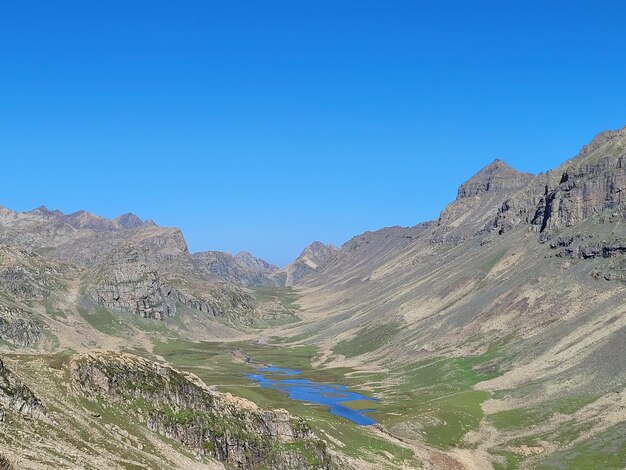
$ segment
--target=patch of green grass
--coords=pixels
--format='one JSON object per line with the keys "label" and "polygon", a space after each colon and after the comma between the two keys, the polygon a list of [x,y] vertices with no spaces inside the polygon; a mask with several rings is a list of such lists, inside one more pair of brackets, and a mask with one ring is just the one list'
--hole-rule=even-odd
{"label": "patch of green grass", "polygon": [[100,332],[111,336],[128,338],[133,336],[135,331],[139,330],[148,333],[157,333],[161,334],[172,335],[164,321],[140,317],[130,312],[122,311],[113,311],[101,307],[97,307],[91,310],[87,310],[83,308],[78,309],[81,316],[91,325]]}
{"label": "patch of green grass", "polygon": [[594,470],[598,469],[607,470],[620,470],[626,468],[626,423],[620,423],[582,442],[571,448],[547,456],[537,467],[543,469],[561,469]]}
{"label": "patch of green grass", "polygon": [[263,313],[250,327],[260,329],[274,326],[285,325],[299,321],[299,318],[295,314],[300,308],[296,301],[299,299],[299,294],[290,287],[261,287],[251,289],[253,297],[254,297],[259,311]]}
{"label": "patch of green grass", "polygon": [[536,407],[518,408],[495,413],[488,417],[493,426],[499,430],[506,431],[518,429],[524,429],[545,423],[550,417],[556,413],[570,415],[596,400],[598,397],[594,395],[586,395],[582,396],[566,397],[544,402],[540,405]]}
{"label": "patch of green grass", "polygon": [[501,374],[498,364],[507,358],[506,346],[512,337],[511,335],[493,343],[487,352],[482,355],[456,358],[442,357],[422,361],[391,370],[378,379],[382,383],[375,388],[382,399],[380,407],[371,415],[395,434],[402,438],[423,440],[436,447],[445,448],[456,446],[466,446],[463,440],[467,433],[478,428],[483,417],[481,403],[491,396],[487,392],[474,390],[474,384],[494,378]]}
{"label": "patch of green grass", "polygon": [[386,393],[380,407],[372,416],[394,432],[406,438],[423,439],[435,446],[444,448],[462,445],[463,438],[467,432],[478,428],[482,416],[481,403],[489,397],[488,392],[472,390],[473,385],[481,381],[496,376],[497,372],[478,372],[474,368],[480,361],[476,358],[442,358],[405,367],[399,383]]}
{"label": "patch of green grass", "polygon": [[98,308],[91,311],[81,308],[78,309],[81,316],[92,326],[97,330],[108,335],[115,336],[121,336],[127,334],[128,332],[119,317],[106,309]]}
{"label": "patch of green grass", "polygon": [[260,287],[252,289],[253,295],[255,299],[258,303],[265,302],[278,301],[281,305],[287,309],[294,311],[300,308],[297,302],[299,295],[292,287]]}
{"label": "patch of green grass", "polygon": [[494,470],[516,470],[520,464],[522,460],[521,456],[512,452],[506,451],[496,451],[491,453],[494,455],[499,456],[501,461],[494,461]]}
{"label": "patch of green grass", "polygon": [[390,341],[401,328],[400,324],[396,322],[391,322],[380,325],[371,326],[358,331],[354,338],[338,342],[333,348],[333,352],[344,356],[350,358],[363,354],[377,350],[390,342]]}

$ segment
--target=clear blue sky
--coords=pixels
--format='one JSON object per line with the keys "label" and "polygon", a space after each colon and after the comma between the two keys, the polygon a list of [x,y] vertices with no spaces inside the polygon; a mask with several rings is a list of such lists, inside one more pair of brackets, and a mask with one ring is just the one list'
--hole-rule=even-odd
{"label": "clear blue sky", "polygon": [[340,244],[357,233],[390,225],[411,225],[437,216],[461,183],[497,156],[520,170],[536,172],[552,168],[571,156],[598,131],[626,126],[626,3],[589,1],[452,2],[442,1],[127,1],[49,1],[7,0],[0,4],[0,119],[1,205],[23,211],[42,204],[68,212],[84,209],[109,217],[130,211],[161,224],[182,227],[192,251],[215,249],[235,252],[244,248],[277,264],[285,264],[313,239]]}

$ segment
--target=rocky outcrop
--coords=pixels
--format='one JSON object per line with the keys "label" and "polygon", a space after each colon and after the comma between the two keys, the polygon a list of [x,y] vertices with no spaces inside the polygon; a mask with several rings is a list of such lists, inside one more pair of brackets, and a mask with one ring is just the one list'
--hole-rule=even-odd
{"label": "rocky outcrop", "polygon": [[532,223],[540,232],[557,230],[574,225],[591,216],[608,209],[624,208],[626,185],[626,128],[621,131],[600,134],[589,144],[582,149],[578,156],[568,162],[562,171],[558,186],[552,188],[546,187],[545,193],[537,207]]}
{"label": "rocky outcrop", "polygon": [[16,470],[16,468],[12,461],[4,455],[0,454],[0,470]]}
{"label": "rocky outcrop", "polygon": [[295,285],[302,281],[303,279],[317,270],[327,262],[337,250],[336,246],[322,244],[321,242],[315,241],[305,248],[299,256],[281,271],[285,274],[285,284],[290,286]]}
{"label": "rocky outcrop", "polygon": [[509,166],[503,161],[496,159],[459,187],[456,200],[450,203],[441,213],[437,221],[437,227],[431,241],[437,244],[458,244],[471,237],[483,232],[491,230],[500,208],[513,196],[528,187],[533,180],[533,175],[517,171]]}
{"label": "rocky outcrop", "polygon": [[526,173],[520,172],[512,168],[500,159],[496,159],[488,165],[466,182],[458,188],[457,199],[479,196],[484,193],[518,190],[526,186],[532,180],[533,175]]}
{"label": "rocky outcrop", "polygon": [[163,319],[176,313],[176,297],[172,294],[173,290],[161,280],[156,272],[147,272],[139,277],[125,280],[115,279],[111,282],[95,285],[92,291],[96,301],[104,307],[108,308],[128,311],[144,318]]}
{"label": "rocky outcrop", "polygon": [[270,286],[275,286],[279,284],[273,275],[279,268],[251,255],[250,253],[244,252],[240,252],[234,256],[226,252],[212,251],[194,253],[193,257],[199,267],[208,273],[228,282],[238,285],[251,287]]}
{"label": "rocky outcrop", "polygon": [[495,218],[488,226],[488,230],[496,230],[501,234],[521,224],[529,224],[536,231],[542,234],[540,240],[545,241],[564,228],[575,226],[590,217],[607,210],[621,214],[622,219],[626,218],[626,201],[622,195],[626,189],[626,128],[616,131],[610,131],[599,134],[574,157],[559,168],[535,177],[527,187],[519,191],[502,203]]}
{"label": "rocky outcrop", "polygon": [[252,298],[241,290],[233,286],[226,285],[209,287],[202,295],[191,295],[181,290],[174,290],[174,294],[177,300],[184,305],[197,311],[228,320],[232,323],[251,325],[254,321],[254,303]]}
{"label": "rocky outcrop", "polygon": [[40,324],[28,318],[27,312],[20,308],[16,307],[8,307],[0,304],[0,340],[15,346],[22,347],[31,347],[35,345],[42,339],[43,329]]}
{"label": "rocky outcrop", "polygon": [[[253,307],[251,298],[240,290],[232,286],[206,283],[201,284],[202,294],[192,294],[189,288],[182,287],[180,278],[170,280],[162,271],[161,264],[154,259],[154,251],[142,246],[126,245],[117,248],[96,270],[92,277],[96,280],[90,290],[92,298],[99,304],[107,308],[129,311],[144,318],[163,319],[176,314],[177,302],[201,312],[217,317],[227,318],[244,323],[252,322],[251,313]],[[173,286],[177,280],[180,285]],[[191,273],[189,280],[193,280]]]}
{"label": "rocky outcrop", "polygon": [[43,404],[28,387],[21,382],[10,370],[5,367],[0,358],[0,421],[4,421],[6,412],[16,412],[23,416],[36,419],[41,419],[47,416],[47,409]]}
{"label": "rocky outcrop", "polygon": [[227,466],[236,468],[309,469],[330,469],[335,467],[324,443],[315,437],[308,425],[302,419],[294,417],[284,410],[262,410],[249,401],[213,391],[196,377],[147,360],[126,354],[108,353],[99,353],[75,358],[71,367],[72,387],[77,394],[92,400],[104,400],[124,407],[154,431],[177,441],[195,452],[224,462]]}
{"label": "rocky outcrop", "polygon": [[59,268],[47,262],[37,255],[14,246],[0,246],[0,289],[13,297],[24,300],[43,300],[48,298],[52,290],[59,290],[60,286],[55,278],[62,272]]}
{"label": "rocky outcrop", "polygon": [[556,251],[556,256],[561,257],[580,259],[607,258],[611,258],[626,254],[626,239],[620,238],[615,238],[611,240],[598,240],[591,234],[584,235],[579,234],[575,235],[554,237],[551,241],[549,247]]}
{"label": "rocky outcrop", "polygon": [[157,271],[157,267],[151,262],[148,251],[144,248],[128,245],[114,251],[97,270],[95,276],[96,282],[91,289],[91,294],[96,302],[107,308],[129,311],[144,318],[163,319],[168,316],[174,315],[176,311],[176,298],[171,287],[166,284]]}

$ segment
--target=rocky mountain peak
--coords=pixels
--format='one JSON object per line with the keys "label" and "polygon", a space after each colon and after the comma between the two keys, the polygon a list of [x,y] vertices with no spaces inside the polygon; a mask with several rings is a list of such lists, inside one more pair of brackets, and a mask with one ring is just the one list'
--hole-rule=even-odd
{"label": "rocky mountain peak", "polygon": [[278,267],[269,263],[262,259],[256,257],[250,253],[245,251],[241,251],[234,256],[237,263],[246,268],[257,271],[264,272],[270,272],[278,270]]}
{"label": "rocky mountain peak", "polygon": [[138,217],[134,214],[130,213],[126,213],[119,216],[111,221],[121,228],[126,229],[130,229],[135,228],[141,226],[144,222]]}
{"label": "rocky mountain peak", "polygon": [[626,154],[626,127],[622,128],[622,129],[610,131],[605,131],[598,134],[587,144],[583,147],[574,161],[578,162],[591,159],[599,153],[601,153],[605,156],[612,156],[617,157]]}
{"label": "rocky mountain peak", "polygon": [[318,241],[315,241],[307,246],[295,260],[283,269],[286,274],[286,285],[293,285],[297,283],[306,276],[319,268],[326,263],[337,249],[333,244],[326,245]]}
{"label": "rocky mountain peak", "polygon": [[79,210],[70,214],[65,214],[59,210],[50,210],[44,204],[32,210],[25,213],[27,214],[42,217],[58,222],[67,224],[76,230],[87,229],[97,231],[112,231],[133,229],[146,225],[156,226],[153,222],[145,222],[135,215],[131,213],[125,213],[111,220],[84,210]]}
{"label": "rocky mountain peak", "polygon": [[57,209],[55,210],[49,210],[46,205],[42,205],[30,211],[27,213],[45,216],[59,216],[63,215],[61,211]]}
{"label": "rocky mountain peak", "polygon": [[74,228],[79,229],[91,229],[97,231],[107,231],[113,229],[111,221],[103,217],[91,213],[84,210],[79,210],[64,217],[64,221]]}
{"label": "rocky mountain peak", "polygon": [[458,188],[457,199],[476,196],[484,192],[495,191],[509,190],[521,188],[528,184],[533,177],[533,175],[515,170],[503,161],[499,159],[496,159],[481,170]]}

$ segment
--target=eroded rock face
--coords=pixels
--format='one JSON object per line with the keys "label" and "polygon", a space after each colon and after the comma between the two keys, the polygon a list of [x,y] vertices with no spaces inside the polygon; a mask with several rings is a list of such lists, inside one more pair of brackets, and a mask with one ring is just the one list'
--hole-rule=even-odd
{"label": "eroded rock face", "polygon": [[607,209],[614,209],[622,206],[626,200],[624,195],[626,190],[626,149],[623,156],[615,157],[608,155],[588,163],[584,161],[567,168],[562,175],[560,184],[556,188],[546,191],[537,208],[532,224],[537,227],[540,232],[547,230],[556,230],[574,225],[589,217]]}
{"label": "eroded rock face", "polygon": [[38,343],[42,338],[43,330],[40,324],[28,318],[28,313],[20,308],[0,305],[0,340],[4,341],[15,346],[22,347],[31,347]]}
{"label": "eroded rock face", "polygon": [[613,218],[617,213],[622,220],[626,219],[626,200],[623,194],[626,189],[626,128],[620,130],[604,132],[595,137],[588,145],[584,146],[578,155],[558,168],[535,176],[528,185],[506,199],[501,205],[493,221],[487,224],[487,229],[502,234],[521,224],[527,224],[534,230],[541,233],[540,240],[545,241],[550,239],[557,233],[568,227],[573,227],[587,219],[604,211],[610,211]]}
{"label": "eroded rock face", "polygon": [[201,283],[202,295],[194,295],[186,288],[173,286],[173,282],[162,273],[162,260],[154,261],[151,250],[141,246],[128,245],[119,247],[98,267],[93,275],[95,281],[90,290],[92,298],[99,304],[107,308],[129,311],[142,317],[162,320],[177,313],[177,302],[192,309],[218,317],[227,317],[242,323],[253,322],[250,313],[253,308],[251,299],[239,289],[225,284]]}
{"label": "eroded rock face", "polygon": [[241,252],[234,256],[228,253],[216,251],[206,251],[193,254],[193,257],[200,268],[213,275],[221,279],[237,285],[254,287],[265,286],[273,286],[280,285],[272,275],[278,270],[278,267],[270,264],[261,259],[257,258],[246,252]]}
{"label": "eroded rock face", "polygon": [[176,299],[173,291],[159,275],[156,266],[150,261],[147,250],[132,246],[127,246],[114,251],[96,273],[97,281],[91,290],[92,296],[98,303],[104,307],[128,311],[145,318],[161,319],[173,315],[176,311],[175,303]]}
{"label": "eroded rock face", "polygon": [[517,171],[509,166],[503,161],[496,159],[491,163],[458,188],[457,199],[472,197],[488,192],[508,191],[521,189],[527,185],[533,177],[533,175]]}
{"label": "eroded rock face", "polygon": [[292,416],[284,410],[262,410],[249,401],[213,391],[196,377],[147,360],[126,354],[112,353],[99,353],[80,357],[73,360],[71,368],[72,386],[76,393],[93,400],[100,398],[124,406],[147,425],[152,430],[177,441],[196,452],[222,461],[235,468],[310,469],[327,469],[336,468],[323,442],[316,438],[304,420]]}
{"label": "eroded rock face", "polygon": [[432,242],[436,244],[459,244],[468,239],[483,232],[491,230],[498,213],[498,209],[517,193],[523,191],[533,180],[533,175],[517,171],[500,160],[495,160],[459,187],[456,199],[446,206],[437,220],[437,226],[432,237]]}
{"label": "eroded rock face", "polygon": [[34,299],[41,300],[47,299],[53,290],[59,290],[59,285],[55,278],[62,273],[60,269],[45,261],[38,255],[14,246],[0,246],[0,289],[4,291],[11,296],[22,300],[26,299],[30,300]]}
{"label": "eroded rock face", "polygon": [[0,362],[0,420],[4,420],[4,413],[7,411],[14,411],[24,416],[36,419],[41,419],[47,416],[47,409],[43,404],[28,387],[21,382],[10,370],[5,367],[1,359]]}

